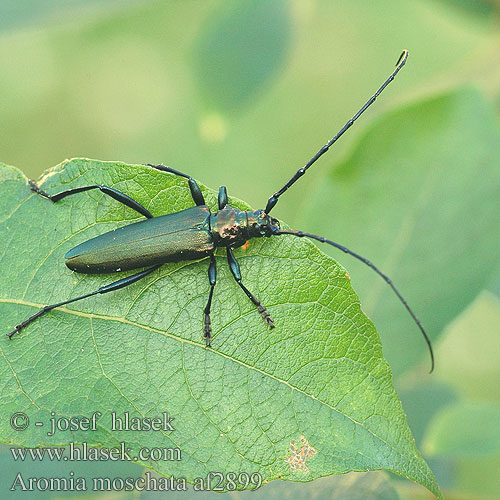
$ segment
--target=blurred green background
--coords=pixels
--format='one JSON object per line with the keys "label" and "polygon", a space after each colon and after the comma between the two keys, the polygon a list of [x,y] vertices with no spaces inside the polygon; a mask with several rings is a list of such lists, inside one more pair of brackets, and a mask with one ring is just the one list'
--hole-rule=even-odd
{"label": "blurred green background", "polygon": [[[323,248],[348,269],[365,310],[375,321],[414,435],[448,499],[500,499],[500,280],[499,261],[500,139],[500,3],[496,0],[352,0],[348,2],[321,0],[182,1],[6,0],[0,1],[0,161],[19,167],[31,178],[64,159],[78,156],[131,163],[164,163],[186,172],[212,188],[222,185],[257,209],[345,123],[389,74],[403,47],[411,51],[406,67],[358,123],[278,204],[272,214],[295,228],[321,234],[352,248],[376,263],[393,278],[434,338],[437,367],[432,377],[427,375],[429,364],[424,342],[403,308],[375,275],[348,257]],[[232,496],[261,498],[411,499],[430,498],[423,488],[388,474],[375,472],[324,479],[305,485],[274,483],[259,492]],[[65,469],[51,463],[16,465],[6,447],[0,448],[1,490],[15,497],[23,494],[7,492],[18,470],[34,475],[61,475]],[[143,473],[139,465],[113,465],[106,474],[125,476]],[[108,493],[87,498],[158,498],[159,494]],[[102,474],[102,464],[82,467],[80,475]],[[66,498],[63,494],[32,492],[32,498]]]}

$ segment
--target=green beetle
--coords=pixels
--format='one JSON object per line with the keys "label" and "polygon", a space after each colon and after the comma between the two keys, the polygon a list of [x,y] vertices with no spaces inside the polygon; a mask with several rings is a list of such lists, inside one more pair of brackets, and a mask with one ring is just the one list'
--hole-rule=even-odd
{"label": "green beetle", "polygon": [[404,305],[420,329],[428,345],[433,370],[434,358],[430,340],[417,317],[389,278],[367,259],[343,246],[323,237],[301,231],[281,230],[279,222],[268,215],[281,197],[353,124],[394,78],[406,62],[409,53],[405,50],[400,56],[395,69],[376,92],[330,141],[321,148],[303,167],[298,170],[286,184],[269,198],[265,210],[243,211],[229,206],[227,192],[224,186],[219,187],[218,211],[212,214],[195,179],[168,166],[147,164],[152,168],[186,178],[196,206],[176,213],[155,217],[143,206],[122,192],[104,185],[92,185],[71,189],[55,194],[49,194],[41,190],[34,182],[30,181],[32,190],[55,203],[67,196],[94,189],[98,189],[146,217],[146,219],[108,232],[77,245],[65,255],[67,267],[79,273],[107,273],[131,270],[147,267],[147,269],[102,287],[91,293],[45,307],[18,325],[8,334],[9,339],[34,320],[54,308],[98,294],[103,294],[129,285],[150,274],[164,263],[198,259],[208,256],[210,260],[208,272],[210,288],[207,304],[204,310],[204,334],[206,346],[210,346],[211,332],[210,311],[216,280],[216,264],[214,252],[217,247],[225,247],[229,266],[235,280],[256,307],[268,326],[274,329],[274,323],[267,310],[260,302],[243,284],[239,265],[231,250],[239,247],[252,238],[277,236],[284,234],[310,238],[333,246],[353,256],[370,267],[386,281]]}

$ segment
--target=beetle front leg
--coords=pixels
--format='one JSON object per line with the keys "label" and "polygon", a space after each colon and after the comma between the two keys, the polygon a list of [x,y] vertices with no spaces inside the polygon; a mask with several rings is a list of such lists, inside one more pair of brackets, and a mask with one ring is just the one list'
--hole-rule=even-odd
{"label": "beetle front leg", "polygon": [[219,210],[223,210],[226,206],[228,203],[228,199],[227,190],[225,186],[221,186],[219,187],[218,200],[218,208]]}
{"label": "beetle front leg", "polygon": [[204,311],[204,336],[206,340],[206,347],[210,347],[211,329],[210,313],[213,294],[216,283],[216,260],[213,252],[210,256],[210,263],[208,271],[208,275],[211,288],[210,289],[208,301]]}
{"label": "beetle front leg", "polygon": [[239,264],[234,256],[231,248],[227,247],[227,257],[230,269],[235,279],[238,284],[256,307],[266,323],[271,329],[275,327],[273,320],[270,315],[266,308],[262,305],[258,298],[253,295],[243,284],[241,280],[241,276]]}

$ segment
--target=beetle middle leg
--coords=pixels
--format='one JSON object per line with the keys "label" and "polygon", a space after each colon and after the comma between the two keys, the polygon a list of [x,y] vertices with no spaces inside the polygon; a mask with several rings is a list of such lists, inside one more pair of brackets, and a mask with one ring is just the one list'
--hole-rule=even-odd
{"label": "beetle middle leg", "polygon": [[38,312],[31,316],[26,320],[16,326],[14,330],[6,335],[10,338],[36,319],[55,308],[99,294],[104,294],[127,286],[145,277],[160,267],[161,264],[135,274],[101,287],[97,290],[87,294],[61,302],[46,306],[39,310]]}
{"label": "beetle middle leg", "polygon": [[262,317],[266,323],[271,329],[275,326],[273,321],[269,313],[266,308],[262,305],[257,297],[256,297],[243,285],[240,270],[239,264],[234,256],[231,248],[227,246],[227,257],[230,269],[235,279],[238,284],[253,303],[257,308]]}
{"label": "beetle middle leg", "polygon": [[55,203],[67,196],[90,190],[97,189],[116,200],[140,213],[142,215],[148,218],[153,218],[153,216],[147,209],[127,195],[115,189],[105,185],[92,185],[74,188],[54,194],[49,194],[39,188],[35,182],[31,179],[28,181],[33,191]]}
{"label": "beetle middle leg", "polygon": [[188,179],[189,188],[190,188],[192,198],[197,206],[205,205],[205,201],[201,190],[195,180],[190,176],[167,166],[159,164],[160,165],[146,164],[155,169],[165,172],[171,173],[178,176]]}
{"label": "beetle middle leg", "polygon": [[215,257],[212,252],[210,255],[210,263],[208,271],[208,275],[210,284],[210,289],[208,301],[206,306],[204,310],[204,336],[206,340],[206,347],[210,347],[211,329],[210,313],[213,294],[216,283],[216,261]]}

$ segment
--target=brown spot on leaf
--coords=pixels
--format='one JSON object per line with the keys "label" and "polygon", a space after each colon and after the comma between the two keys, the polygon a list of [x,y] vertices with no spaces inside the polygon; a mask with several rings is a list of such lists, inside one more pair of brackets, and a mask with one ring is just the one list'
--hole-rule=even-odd
{"label": "brown spot on leaf", "polygon": [[306,464],[306,459],[314,457],[317,452],[317,450],[310,445],[305,437],[302,434],[300,437],[300,441],[302,445],[300,448],[297,448],[297,444],[295,440],[290,441],[290,450],[291,454],[285,458],[285,461],[289,463],[290,468],[290,472],[302,471],[308,474],[309,470]]}

